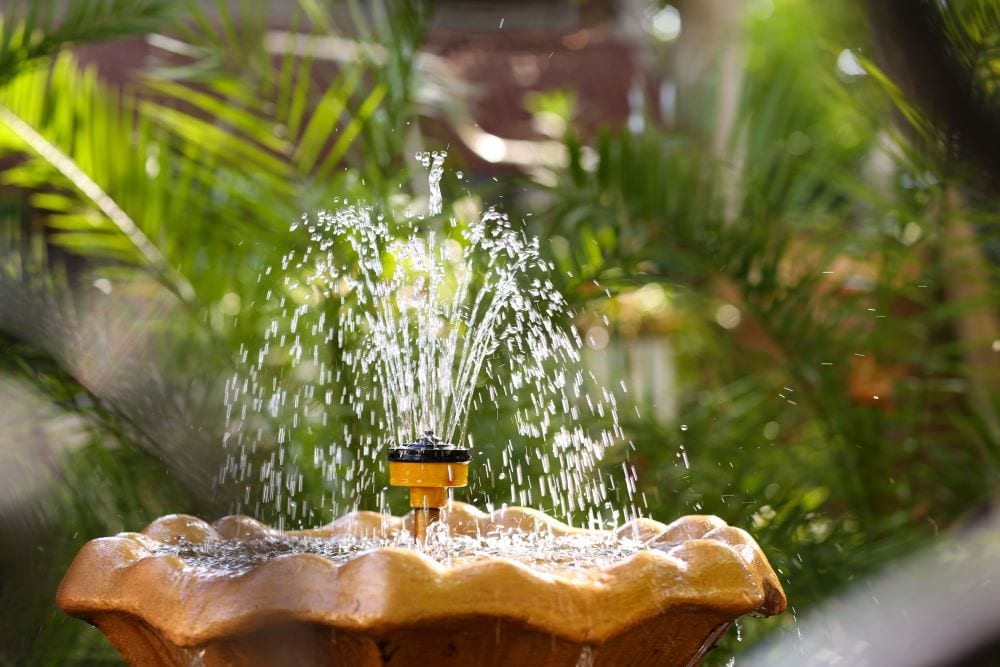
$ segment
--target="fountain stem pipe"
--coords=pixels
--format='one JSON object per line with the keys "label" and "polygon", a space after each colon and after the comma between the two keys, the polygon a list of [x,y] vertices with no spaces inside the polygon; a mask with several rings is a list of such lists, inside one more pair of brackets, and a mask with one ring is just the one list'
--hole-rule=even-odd
{"label": "fountain stem pipe", "polygon": [[388,454],[390,485],[409,487],[409,498],[414,518],[413,529],[417,541],[423,543],[429,526],[440,518],[441,510],[448,504],[448,488],[467,486],[469,464],[471,457],[469,450],[445,443],[434,437],[433,432],[426,432],[417,442],[391,448]]}

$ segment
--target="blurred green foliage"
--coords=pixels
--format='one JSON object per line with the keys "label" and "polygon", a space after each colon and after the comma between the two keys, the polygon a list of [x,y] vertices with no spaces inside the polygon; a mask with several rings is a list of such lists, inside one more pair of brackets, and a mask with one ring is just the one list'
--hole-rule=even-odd
{"label": "blurred green foliage", "polygon": [[[651,337],[668,339],[677,365],[676,419],[642,398],[622,409],[649,514],[661,519],[692,512],[714,513],[753,532],[784,579],[794,612],[773,620],[745,622],[741,642],[730,635],[708,662],[718,664],[768,632],[794,632],[795,614],[960,521],[995,495],[1000,471],[999,396],[970,353],[993,342],[969,338],[968,318],[997,311],[997,199],[950,164],[947,148],[931,152],[933,126],[875,66],[864,14],[857,4],[777,0],[748,3],[742,92],[732,135],[720,151],[703,138],[717,111],[712,100],[699,100],[699,127],[667,127],[650,117],[640,133],[609,127],[592,140],[574,134],[572,93],[553,92],[530,99],[531,111],[556,117],[570,159],[543,184],[525,179],[535,210],[507,203],[513,218],[525,215],[548,246],[562,290],[580,312],[608,315],[612,348],[625,349]],[[74,420],[80,441],[71,448],[26,440],[17,456],[48,471],[30,501],[2,506],[2,662],[25,664],[113,661],[116,655],[94,629],[61,615],[52,605],[55,587],[77,549],[90,538],[139,527],[164,512],[221,515],[232,503],[231,490],[212,486],[224,424],[221,387],[241,344],[258,339],[269,317],[265,294],[282,289],[279,274],[263,271],[303,239],[287,230],[289,221],[341,198],[404,207],[414,151],[438,142],[419,122],[433,104],[461,106],[463,100],[416,57],[430,12],[422,3],[327,4],[301,0],[280,49],[268,50],[268,16],[250,4],[178,7],[153,0],[75,0],[67,16],[55,0],[5,8],[0,39],[0,374]],[[115,91],[79,63],[69,46],[154,32],[165,55],[134,88]],[[996,15],[970,0],[943,14],[964,62],[976,68],[971,83],[995,95]],[[965,256],[951,252],[955,228],[973,230],[979,289],[956,299],[955,283],[969,283]],[[510,439],[509,424],[497,413],[472,415],[477,442]],[[140,333],[156,342],[107,377],[97,371]],[[456,210],[492,196],[488,188],[445,179]],[[636,317],[629,295],[650,284],[662,291],[656,311]],[[351,419],[345,413],[300,448],[301,459]],[[339,38],[341,61],[319,59],[314,39]],[[324,494],[324,480],[309,474],[302,496],[315,502]],[[470,493],[505,497],[505,484],[482,482]],[[899,118],[914,120],[918,134],[899,131]],[[611,374],[628,379],[624,364]]]}

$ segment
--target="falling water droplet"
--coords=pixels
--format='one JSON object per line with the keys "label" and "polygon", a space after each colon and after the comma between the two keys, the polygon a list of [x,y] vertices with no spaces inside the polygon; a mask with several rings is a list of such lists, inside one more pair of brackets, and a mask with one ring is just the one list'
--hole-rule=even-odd
{"label": "falling water droplet", "polygon": [[440,215],[442,211],[442,197],[440,187],[440,182],[444,172],[443,164],[446,154],[442,152],[435,152],[430,154],[431,163],[428,177],[429,189],[429,213],[431,216]]}

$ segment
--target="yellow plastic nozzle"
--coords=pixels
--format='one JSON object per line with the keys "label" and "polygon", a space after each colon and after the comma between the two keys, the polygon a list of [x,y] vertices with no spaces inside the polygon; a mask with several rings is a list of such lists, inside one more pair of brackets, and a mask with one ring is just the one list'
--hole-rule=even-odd
{"label": "yellow plastic nozzle", "polygon": [[444,443],[433,435],[433,431],[425,431],[417,441],[389,449],[388,456],[390,484],[394,486],[405,486],[409,488],[410,507],[414,509],[413,524],[414,534],[419,543],[423,543],[426,537],[428,526],[439,520],[442,510],[448,503],[448,488],[466,486],[468,482],[468,469],[471,458],[469,450]]}
{"label": "yellow plastic nozzle", "polygon": [[447,505],[447,488],[467,486],[469,462],[430,463],[422,462],[405,462],[389,461],[390,484],[394,486],[405,486],[410,488],[410,508],[439,508]]}

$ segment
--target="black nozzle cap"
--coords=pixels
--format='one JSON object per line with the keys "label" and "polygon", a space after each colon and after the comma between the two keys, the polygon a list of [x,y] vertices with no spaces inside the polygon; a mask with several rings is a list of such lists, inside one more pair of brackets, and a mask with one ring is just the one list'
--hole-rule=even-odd
{"label": "black nozzle cap", "polygon": [[389,462],[440,463],[465,463],[471,461],[471,454],[469,450],[444,442],[435,436],[432,431],[426,431],[416,442],[389,448],[388,457]]}

